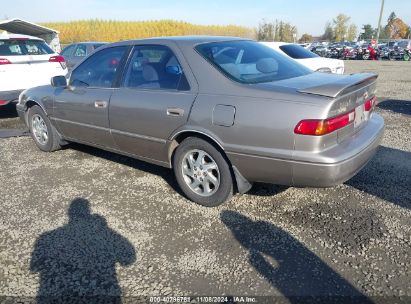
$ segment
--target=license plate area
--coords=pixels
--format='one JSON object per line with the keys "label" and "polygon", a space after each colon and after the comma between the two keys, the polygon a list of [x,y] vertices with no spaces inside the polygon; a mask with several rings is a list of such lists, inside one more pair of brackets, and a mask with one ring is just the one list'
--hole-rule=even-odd
{"label": "license plate area", "polygon": [[354,124],[354,128],[358,128],[364,121],[365,120],[364,111],[364,106],[362,105],[355,107],[355,115]]}

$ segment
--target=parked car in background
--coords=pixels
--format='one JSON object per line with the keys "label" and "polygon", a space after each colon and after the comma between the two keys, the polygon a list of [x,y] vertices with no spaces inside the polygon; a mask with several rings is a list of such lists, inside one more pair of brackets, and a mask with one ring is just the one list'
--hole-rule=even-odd
{"label": "parked car in background", "polygon": [[106,42],[78,42],[80,43],[76,43],[68,45],[62,50],[61,54],[65,59],[67,63],[68,69],[70,70],[77,64],[87,56],[93,52],[98,48],[106,44]]}
{"label": "parked car in background", "polygon": [[40,85],[49,84],[52,77],[58,75],[66,75],[67,71],[66,64],[64,58],[56,53],[40,38],[25,35],[9,34],[0,35],[0,106],[4,105],[17,100],[20,93],[25,89]]}
{"label": "parked car in background", "polygon": [[35,144],[43,151],[52,151],[71,141],[83,143],[126,155],[173,169],[179,186],[188,198],[205,206],[216,206],[229,199],[237,189],[242,194],[250,189],[252,182],[266,182],[286,185],[324,187],[340,184],[355,175],[373,156],[382,138],[384,127],[383,118],[374,112],[376,83],[377,75],[368,73],[362,74],[338,75],[314,72],[286,56],[260,43],[239,38],[195,36],[124,41],[104,46],[89,56],[72,71],[69,80],[62,76],[53,77],[52,84],[26,90],[20,96],[17,111],[29,128]]}
{"label": "parked car in background", "polygon": [[260,42],[263,44],[290,57],[301,64],[309,68],[314,71],[330,73],[343,74],[344,72],[344,62],[341,60],[329,58],[324,58],[296,44],[287,43],[283,42]]}
{"label": "parked car in background", "polygon": [[311,43],[300,43],[299,45],[304,48],[306,49],[310,49],[311,45]]}
{"label": "parked car in background", "polygon": [[396,42],[390,47],[386,51],[388,54],[387,59],[392,60],[401,60],[408,61],[410,60],[411,44],[411,40],[402,40]]}
{"label": "parked car in background", "polygon": [[310,47],[310,51],[316,54],[321,57],[328,57],[329,50],[327,46],[320,43],[320,44],[313,45]]}

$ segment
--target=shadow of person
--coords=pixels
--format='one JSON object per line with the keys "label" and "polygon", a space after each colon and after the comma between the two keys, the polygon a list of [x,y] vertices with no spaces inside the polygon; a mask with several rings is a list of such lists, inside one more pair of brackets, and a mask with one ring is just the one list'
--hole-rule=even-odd
{"label": "shadow of person", "polygon": [[97,214],[91,214],[89,200],[77,198],[72,201],[68,210],[69,219],[68,224],[49,232],[42,234],[36,241],[32,254],[30,267],[31,271],[39,273],[40,279],[40,284],[37,296],[37,303],[121,303],[121,289],[117,279],[115,267],[117,262],[123,266],[128,266],[136,261],[135,249],[128,240],[108,227],[105,218]]}
{"label": "shadow of person", "polygon": [[282,229],[264,221],[254,221],[236,211],[222,211],[221,219],[241,245],[249,251],[249,263],[275,288],[291,303],[373,303],[369,299],[343,278],[306,247]]}

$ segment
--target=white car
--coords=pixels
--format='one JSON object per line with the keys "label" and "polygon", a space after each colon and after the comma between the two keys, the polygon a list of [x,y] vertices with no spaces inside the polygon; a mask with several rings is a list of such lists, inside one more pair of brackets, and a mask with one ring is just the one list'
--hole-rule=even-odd
{"label": "white car", "polygon": [[321,57],[314,53],[300,46],[300,45],[282,42],[260,42],[263,44],[275,50],[283,53],[290,57],[301,64],[309,68],[314,71],[330,73],[343,74],[345,69],[343,60],[328,58]]}
{"label": "white car", "polygon": [[40,38],[25,35],[11,34],[0,35],[0,106],[5,105],[13,101],[17,101],[20,93],[25,89],[46,84],[50,84],[51,77],[61,75],[65,76],[67,73],[67,69],[64,57],[56,53]]}

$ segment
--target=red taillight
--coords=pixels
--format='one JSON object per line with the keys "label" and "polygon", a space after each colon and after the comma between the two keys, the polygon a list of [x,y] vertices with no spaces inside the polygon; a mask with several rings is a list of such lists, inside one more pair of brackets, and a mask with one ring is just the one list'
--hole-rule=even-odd
{"label": "red taillight", "polygon": [[49,58],[49,62],[57,62],[62,63],[60,62],[65,62],[65,60],[63,56],[59,55],[55,56],[53,56]]}
{"label": "red taillight", "polygon": [[374,97],[365,101],[364,106],[364,111],[369,112],[367,111],[371,111],[376,102],[377,99],[374,95]]}
{"label": "red taillight", "polygon": [[6,100],[0,100],[0,106],[2,106],[8,104],[8,101]]}
{"label": "red taillight", "polygon": [[0,58],[0,65],[2,65],[11,64],[11,63],[8,59],[4,58]]}
{"label": "red taillight", "polygon": [[342,128],[350,124],[354,121],[355,115],[355,110],[347,113],[334,117],[323,120],[310,119],[308,120],[303,120],[298,123],[293,132],[297,134],[319,136],[327,134]]}

